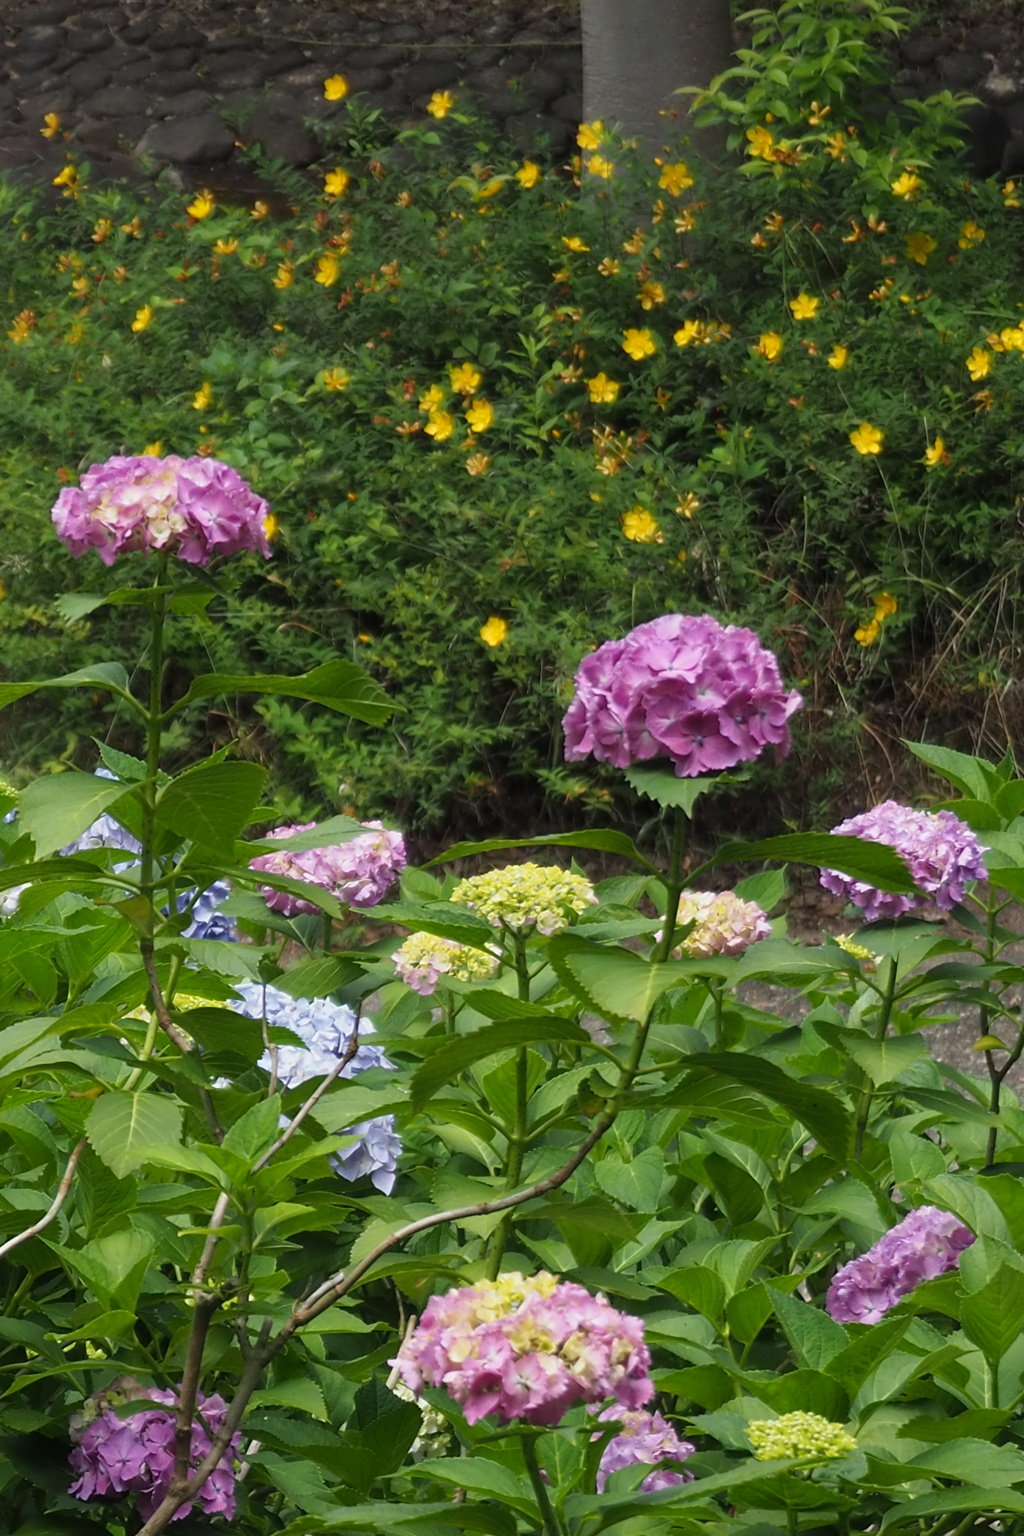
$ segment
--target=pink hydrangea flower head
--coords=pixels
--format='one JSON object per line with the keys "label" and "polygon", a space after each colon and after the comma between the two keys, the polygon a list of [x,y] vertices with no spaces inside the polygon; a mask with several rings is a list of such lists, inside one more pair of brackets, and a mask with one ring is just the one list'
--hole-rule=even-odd
{"label": "pink hydrangea flower head", "polygon": [[576,695],[563,721],[567,760],[576,761],[590,755],[620,768],[658,756],[669,756],[679,777],[715,772],[755,759],[771,744],[784,754],[790,748],[788,718],[803,705],[800,694],[784,689],[776,659],[749,629],[721,625],[713,617],[671,614],[640,625],[622,639],[607,642],[584,659],[576,675]]}
{"label": "pink hydrangea flower head", "polygon": [[403,1343],[393,1362],[406,1386],[418,1395],[424,1387],[444,1388],[461,1407],[470,1424],[491,1413],[505,1423],[518,1419],[536,1425],[555,1425],[575,1402],[599,1404],[610,1397],[629,1410],[640,1408],[654,1393],[641,1320],[615,1311],[602,1295],[593,1296],[583,1287],[542,1272],[531,1278],[512,1272],[431,1298],[414,1330]]}
{"label": "pink hydrangea flower head", "polygon": [[196,457],[185,459],[172,455],[163,458],[115,456],[85,471],[78,487],[64,487],[52,510],[52,520],[61,539],[76,557],[93,548],[108,567],[121,553],[167,551],[194,565],[206,565],[213,557],[254,549],[269,558],[270,550],[264,526],[270,513],[266,502],[257,496],[233,468],[212,458]]}
{"label": "pink hydrangea flower head", "polygon": [[677,924],[693,923],[694,927],[676,951],[677,956],[705,958],[715,955],[738,956],[755,943],[769,936],[771,928],[767,915],[757,904],[744,900],[731,891],[719,892],[684,892],[680,899]]}
{"label": "pink hydrangea flower head", "polygon": [[637,1464],[649,1465],[656,1469],[645,1478],[639,1487],[641,1492],[654,1492],[692,1480],[692,1474],[661,1467],[661,1463],[670,1460],[682,1460],[694,1453],[693,1443],[680,1439],[660,1413],[641,1410],[631,1411],[613,1405],[597,1415],[600,1422],[619,1422],[622,1428],[608,1443],[603,1450],[596,1478],[597,1493],[603,1493],[609,1476],[629,1466]]}
{"label": "pink hydrangea flower head", "polygon": [[921,894],[883,892],[865,882],[833,870],[822,870],[819,882],[828,890],[863,909],[866,921],[896,918],[906,913],[926,911],[934,905],[947,912],[964,899],[969,882],[986,877],[983,850],[972,830],[951,811],[931,813],[913,810],[890,800],[838,824],[831,831],[889,845],[905,860]]}
{"label": "pink hydrangea flower head", "polygon": [[[147,1521],[163,1501],[173,1477],[175,1454],[175,1423],[178,1398],[176,1391],[143,1386],[131,1378],[120,1378],[88,1400],[68,1426],[75,1447],[70,1456],[71,1469],[78,1475],[68,1492],[81,1500],[136,1494],[136,1510]],[[240,1454],[240,1433],[235,1433],[218,1467],[196,1495],[195,1501],[207,1515],[219,1514],[231,1521],[235,1512],[235,1482],[233,1464]],[[191,1436],[190,1466],[194,1469],[211,1448],[212,1440],[224,1424],[228,1404],[219,1394],[207,1396],[199,1392]],[[157,1405],[121,1419],[113,1409],[121,1404],[142,1399]],[[172,1519],[184,1519],[193,1506],[191,1501],[180,1508]]]}
{"label": "pink hydrangea flower head", "polygon": [[[352,906],[363,909],[379,904],[407,862],[404,840],[399,833],[389,831],[377,820],[365,824],[365,832],[345,843],[303,850],[284,849],[257,857],[249,865],[253,870],[287,877],[320,887]],[[320,911],[315,905],[299,896],[264,886],[261,890],[269,907],[287,916]],[[315,828],[315,822],[278,828],[266,834],[270,840],[286,839]]]}
{"label": "pink hydrangea flower head", "polygon": [[849,1262],[837,1272],[827,1292],[826,1309],[835,1321],[874,1324],[902,1298],[924,1281],[944,1274],[957,1267],[960,1253],[975,1240],[974,1235],[956,1216],[929,1205],[914,1210],[880,1239],[868,1252]]}
{"label": "pink hydrangea flower head", "polygon": [[423,996],[431,996],[444,976],[468,982],[488,979],[494,976],[500,962],[500,955],[451,940],[425,933],[415,933],[405,940],[391,956],[398,978]]}

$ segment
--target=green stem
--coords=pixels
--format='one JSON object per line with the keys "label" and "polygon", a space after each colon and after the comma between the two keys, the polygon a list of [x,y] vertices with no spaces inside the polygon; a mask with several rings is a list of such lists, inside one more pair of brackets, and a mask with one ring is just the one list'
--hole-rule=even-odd
{"label": "green stem", "polygon": [[654,958],[659,961],[666,961],[671,957],[680,897],[684,886],[682,871],[686,819],[684,811],[676,808],[668,875],[663,877],[666,890],[665,923],[662,939]]}
{"label": "green stem", "polygon": [[[508,1152],[505,1170],[505,1189],[510,1192],[518,1186],[528,1137],[528,1105],[527,1101],[528,1071],[528,1060],[526,1047],[519,1047],[516,1055],[515,1114],[514,1125],[508,1137]],[[502,1217],[492,1236],[488,1252],[488,1277],[494,1280],[498,1276],[514,1214],[509,1210]],[[518,996],[521,1001],[529,1001],[530,981],[524,936],[517,931],[513,936],[515,966],[518,983]]]}
{"label": "green stem", "polygon": [[164,658],[164,630],[166,614],[166,596],[159,592],[165,573],[166,557],[159,557],[154,585],[158,592],[153,604],[151,634],[149,703],[146,718],[146,778],[142,786],[143,808],[141,835],[142,850],[140,888],[149,905],[144,934],[151,952],[155,926],[155,910],[153,902],[155,858],[154,853],[158,776],[160,764],[162,679]]}
{"label": "green stem", "polygon": [[714,1005],[714,1048],[717,1052],[724,1048],[723,1030],[723,988],[721,983],[709,981],[708,986]]}
{"label": "green stem", "polygon": [[562,1528],[550,1499],[548,1488],[544,1481],[537,1459],[534,1437],[524,1435],[521,1440],[522,1452],[527,1471],[531,1481],[540,1511],[544,1530],[547,1536],[563,1536]]}
{"label": "green stem", "polygon": [[[1002,1083],[1024,1050],[1024,1026],[1018,1032],[1018,1037],[1001,1068],[996,1066],[992,1051],[987,1049],[984,1054],[990,1081],[990,1113],[995,1117],[1000,1113]],[[986,938],[983,962],[990,964],[1001,949],[996,932],[998,917],[1002,910],[993,890],[989,888],[986,901]],[[979,1039],[990,1034],[992,1009],[984,997],[979,1003]],[[992,1125],[988,1132],[986,1152],[986,1168],[991,1168],[996,1162],[998,1142],[998,1126]],[[991,989],[991,981],[987,979],[983,986],[983,993],[988,994]]]}
{"label": "green stem", "polygon": [[[898,964],[896,956],[890,956],[888,963],[889,968],[881,1003],[876,1040],[881,1041],[885,1038],[895,1000],[898,971]],[[862,1092],[857,1114],[855,1148],[855,1157],[859,1160],[862,1155],[868,1119],[873,1098],[873,1089],[869,1084]]]}

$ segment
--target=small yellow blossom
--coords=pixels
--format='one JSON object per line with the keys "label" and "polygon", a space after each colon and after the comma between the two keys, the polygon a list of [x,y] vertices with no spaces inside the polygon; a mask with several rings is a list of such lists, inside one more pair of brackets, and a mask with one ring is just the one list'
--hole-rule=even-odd
{"label": "small yellow blossom", "polygon": [[622,515],[621,522],[622,532],[629,541],[660,544],[664,542],[664,536],[657,522],[647,510],[640,506],[636,506]]}
{"label": "small yellow blossom", "polygon": [[187,207],[188,214],[195,220],[204,220],[213,213],[215,206],[214,194],[209,190],[202,190]]}
{"label": "small yellow blossom", "polygon": [[586,252],[590,250],[590,247],[584,243],[581,237],[577,236],[566,237],[562,236],[562,245],[568,250],[574,252]]}
{"label": "small yellow blossom", "polygon": [[448,412],[439,409],[435,409],[430,412],[424,431],[437,442],[442,442],[451,437],[454,431],[454,420]]}
{"label": "small yellow blossom", "polygon": [[891,593],[884,591],[874,598],[875,608],[874,617],[881,622],[895,614],[898,610],[898,602]]}
{"label": "small yellow blossom", "polygon": [[676,513],[688,519],[692,518],[701,505],[700,501],[691,490],[684,496],[679,496],[675,509]]}
{"label": "small yellow blossom", "polygon": [[343,100],[348,95],[348,84],[344,77],[339,74],[334,74],[323,81],[323,93],[326,100],[334,102]]}
{"label": "small yellow blossom", "polygon": [[485,431],[492,425],[494,418],[493,406],[485,399],[481,398],[474,401],[465,412],[465,418],[472,432],[481,433]]}
{"label": "small yellow blossom", "polygon": [[85,275],[74,278],[71,285],[72,292],[80,298],[84,298],[89,291],[90,285],[90,279]]}
{"label": "small yellow blossom", "polygon": [[845,934],[838,934],[833,937],[836,944],[853,958],[863,961],[875,961],[881,958],[874,955],[870,950],[854,941],[851,935]]}
{"label": "small yellow blossom", "polygon": [[754,158],[761,158],[767,161],[775,160],[776,153],[776,146],[774,136],[769,129],[760,125],[746,130],[746,136],[748,143],[747,154]]}
{"label": "small yellow blossom", "polygon": [[318,258],[314,276],[314,281],[326,288],[332,286],[338,279],[340,268],[338,257],[329,251]]}
{"label": "small yellow blossom", "polygon": [[17,345],[26,341],[37,324],[37,317],[33,311],[26,309],[18,313],[13,319],[11,328],[5,334]]}
{"label": "small yellow blossom", "polygon": [[612,403],[617,398],[621,385],[610,378],[602,371],[586,381],[591,402],[595,404]]}
{"label": "small yellow blossom", "polygon": [[53,112],[49,112],[44,115],[44,127],[39,130],[40,134],[49,139],[55,138],[60,132],[61,121],[59,115]]}
{"label": "small yellow blossom", "polygon": [[598,265],[597,269],[600,274],[605,277],[616,275],[621,271],[621,264],[617,259],[610,257],[605,257]]}
{"label": "small yellow blossom", "polygon": [[839,130],[830,135],[826,136],[824,144],[824,152],[832,158],[838,160],[844,160],[849,141],[844,133]]}
{"label": "small yellow blossom", "polygon": [[854,639],[861,647],[866,648],[875,642],[881,632],[881,624],[876,618],[871,620],[857,627],[854,633]]}
{"label": "small yellow blossom", "polygon": [[932,445],[926,449],[923,460],[928,468],[933,469],[949,463],[950,457],[943,439],[940,435],[936,437]]}
{"label": "small yellow blossom", "polygon": [[649,280],[641,285],[638,296],[642,309],[650,311],[654,306],[664,304],[666,299],[666,293],[663,285],[659,281]]}
{"label": "small yellow blossom", "polygon": [[701,343],[704,339],[704,324],[698,319],[688,319],[673,335],[673,340],[676,346],[683,347],[696,343]]}
{"label": "small yellow blossom", "polygon": [[1022,205],[1016,195],[1017,189],[1017,185],[1015,181],[1011,179],[1004,183],[1001,190],[1005,206],[1009,208],[1018,208]]}
{"label": "small yellow blossom", "polygon": [[435,91],[428,102],[426,108],[427,112],[436,119],[440,120],[447,116],[454,106],[456,98],[449,91]]}
{"label": "small yellow blossom", "polygon": [[816,315],[817,311],[820,306],[820,298],[802,292],[790,300],[788,305],[795,320],[813,319]]}
{"label": "small yellow blossom", "polygon": [[494,648],[503,643],[507,638],[509,631],[509,626],[506,620],[493,614],[479,630],[479,637],[487,646]]}
{"label": "small yellow blossom", "polygon": [[577,135],[576,141],[580,148],[589,151],[599,149],[604,131],[604,125],[600,120],[589,123],[584,123],[580,125]]}
{"label": "small yellow blossom", "polygon": [[987,376],[991,369],[991,355],[980,346],[976,346],[966,360],[966,366],[972,381],[976,382]]}
{"label": "small yellow blossom", "polygon": [[159,439],[146,445],[142,450],[142,456],[147,457],[160,457],[163,452],[163,443]]}
{"label": "small yellow blossom", "polygon": [[209,381],[204,381],[200,388],[194,395],[192,403],[193,409],[200,411],[205,410],[211,403],[213,394],[212,387]]}
{"label": "small yellow blossom", "polygon": [[341,392],[348,388],[352,376],[340,368],[336,366],[323,371],[321,377],[324,388],[329,392]]}
{"label": "small yellow blossom", "polygon": [[661,172],[658,182],[658,187],[668,192],[670,196],[677,197],[685,190],[694,185],[694,179],[685,162],[663,163],[659,161]]}
{"label": "small yellow blossom", "polygon": [[147,304],[138,309],[131,325],[132,332],[140,333],[146,329],[151,323],[154,317],[154,311],[151,306]]}
{"label": "small yellow blossom", "polygon": [[255,221],[260,221],[266,218],[270,212],[270,206],[264,201],[259,199],[254,202],[253,207],[250,212],[250,217]]}
{"label": "small yellow blossom", "polygon": [[697,204],[684,209],[680,215],[674,222],[676,232],[682,234],[691,232],[697,227],[697,221],[694,210]]}
{"label": "small yellow blossom", "polygon": [[884,440],[884,432],[868,422],[864,422],[856,429],[849,434],[849,441],[861,456],[877,455],[881,453]]}
{"label": "small yellow blossom", "polygon": [[481,453],[475,453],[466,460],[466,470],[472,476],[481,476],[487,473],[491,461],[488,455]]}
{"label": "small yellow blossom", "polygon": [[269,542],[274,542],[279,535],[281,526],[277,517],[271,512],[263,521],[263,531],[265,536]]}
{"label": "small yellow blossom", "polygon": [[239,243],[237,239],[231,238],[226,239],[220,238],[215,243],[213,249],[215,254],[221,256],[225,256],[233,254],[237,252]]}
{"label": "small yellow blossom", "polygon": [[347,189],[350,181],[350,176],[343,168],[337,167],[325,175],[323,192],[325,196],[336,198],[343,196]]}
{"label": "small yellow blossom", "polygon": [[516,179],[524,189],[530,189],[537,185],[542,178],[542,171],[540,165],[527,158],[515,173]]}
{"label": "small yellow blossom", "polygon": [[140,238],[142,233],[142,220],[137,214],[132,220],[125,224],[121,225],[121,231],[131,238]]}
{"label": "small yellow blossom", "polygon": [[832,350],[827,359],[828,366],[833,369],[838,370],[842,369],[846,365],[849,355],[849,349],[845,346],[841,344],[836,344]]}
{"label": "small yellow blossom", "polygon": [[622,243],[622,250],[628,254],[639,254],[643,251],[646,240],[646,235],[644,229],[638,226],[631,237]]}
{"label": "small yellow blossom", "polygon": [[77,168],[70,161],[52,180],[52,184],[62,188],[63,195],[77,200],[84,185],[79,181]]}
{"label": "small yellow blossom", "polygon": [[747,1434],[758,1462],[788,1458],[812,1456],[822,1459],[840,1459],[857,1449],[857,1442],[842,1426],[814,1413],[795,1411],[780,1416],[773,1420],[753,1421],[747,1424]]}
{"label": "small yellow blossom", "polygon": [[623,333],[622,349],[637,362],[657,352],[657,343],[654,336],[648,328],[628,328]]}
{"label": "small yellow blossom", "polygon": [[986,231],[973,221],[967,221],[962,227],[958,243],[960,249],[970,249],[984,241],[986,237]]}
{"label": "small yellow blossom", "polygon": [[614,175],[614,163],[599,154],[593,154],[585,162],[586,169],[589,173],[601,179],[611,180]]}
{"label": "small yellow blossom", "polygon": [[443,403],[445,396],[444,390],[440,384],[434,383],[420,396],[418,407],[421,412],[431,412]]}
{"label": "small yellow blossom", "polygon": [[909,201],[923,186],[923,181],[914,171],[906,170],[898,178],[890,183],[892,192],[897,196]]}
{"label": "small yellow blossom", "polygon": [[455,365],[451,365],[449,376],[452,389],[456,393],[464,395],[473,395],[479,387],[482,380],[482,374],[470,361]]}
{"label": "small yellow blossom", "polygon": [[294,278],[294,263],[287,261],[280,264],[272,281],[273,286],[279,290],[284,290],[292,285]]}
{"label": "small yellow blossom", "polygon": [[905,238],[906,253],[909,259],[923,266],[927,261],[929,256],[937,247],[937,243],[931,235],[920,231],[909,233]]}
{"label": "small yellow blossom", "polygon": [[768,332],[760,335],[758,344],[754,350],[764,356],[769,363],[776,362],[783,350],[783,337],[777,332]]}

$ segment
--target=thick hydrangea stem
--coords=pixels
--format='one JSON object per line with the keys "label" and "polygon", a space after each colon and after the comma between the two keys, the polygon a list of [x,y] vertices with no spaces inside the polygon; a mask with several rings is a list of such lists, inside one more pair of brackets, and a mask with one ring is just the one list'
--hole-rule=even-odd
{"label": "thick hydrangea stem", "polygon": [[[895,1000],[898,971],[898,962],[895,956],[891,956],[888,963],[888,972],[882,997],[877,1034],[876,1038],[880,1041],[885,1038]],[[855,1157],[861,1159],[871,1105],[873,1101],[873,1091],[869,1084],[862,1092],[856,1120]]]}
{"label": "thick hydrangea stem", "polygon": [[525,1434],[521,1438],[521,1446],[523,1458],[539,1507],[546,1536],[565,1536],[551,1501],[547,1486],[538,1463],[534,1436]]}
{"label": "thick hydrangea stem", "polygon": [[[514,1190],[520,1180],[527,1136],[527,1107],[528,1061],[526,1047],[520,1047],[516,1054],[515,1121],[509,1140],[505,1177],[506,1189]],[[490,1279],[496,1279],[499,1273],[512,1221],[512,1212],[505,1214],[492,1236],[488,1254],[487,1274]],[[525,938],[520,930],[512,932],[519,1001],[529,1002],[530,984]]]}
{"label": "thick hydrangea stem", "polygon": [[685,840],[686,816],[682,809],[676,808],[672,845],[668,872],[664,879],[666,890],[665,922],[662,940],[655,957],[659,961],[668,961],[672,952],[680,899],[684,886],[682,867]]}

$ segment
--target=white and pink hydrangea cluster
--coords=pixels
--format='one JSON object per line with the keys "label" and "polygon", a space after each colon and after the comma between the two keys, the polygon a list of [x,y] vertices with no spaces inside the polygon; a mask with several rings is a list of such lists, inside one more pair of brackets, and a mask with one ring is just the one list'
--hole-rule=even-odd
{"label": "white and pink hydrangea cluster", "polygon": [[469,1424],[493,1413],[503,1423],[519,1420],[536,1425],[555,1426],[574,1403],[599,1404],[610,1398],[630,1411],[642,1407],[654,1393],[642,1321],[614,1309],[603,1296],[542,1271],[530,1278],[515,1271],[431,1298],[413,1331],[403,1343],[393,1363],[408,1388],[419,1395],[424,1387],[443,1388],[461,1407]]}
{"label": "white and pink hydrangea cluster", "polygon": [[577,761],[589,755],[621,768],[652,758],[667,756],[679,777],[717,772],[757,758],[770,745],[784,754],[791,744],[787,720],[803,705],[800,694],[784,688],[776,658],[749,629],[722,625],[710,616],[668,614],[638,626],[623,638],[606,642],[582,660],[575,679],[575,696],[563,721],[566,760]]}
{"label": "white and pink hydrangea cluster", "polygon": [[827,1292],[826,1309],[837,1322],[877,1323],[902,1298],[924,1282],[957,1268],[960,1253],[974,1242],[976,1235],[953,1214],[928,1205],[914,1210],[897,1225],[888,1231],[869,1251],[843,1266],[836,1274]]}
{"label": "white and pink hydrangea cluster", "polygon": [[[140,1385],[134,1378],[122,1377],[89,1399],[68,1426],[75,1447],[70,1456],[71,1470],[78,1475],[68,1492],[80,1500],[115,1497],[135,1493],[137,1514],[147,1521],[166,1496],[174,1473],[177,1391]],[[235,1433],[221,1461],[198,1492],[195,1501],[206,1515],[221,1515],[230,1521],[235,1513],[235,1480],[233,1465],[240,1453],[240,1435]],[[210,1450],[212,1439],[224,1425],[228,1405],[219,1394],[207,1396],[199,1392],[191,1433],[190,1467],[194,1469]],[[156,1405],[122,1418],[113,1410],[122,1404],[143,1399]],[[173,1518],[184,1518],[193,1507],[191,1502],[184,1504]]]}
{"label": "white and pink hydrangea cluster", "polygon": [[[326,890],[339,900],[359,909],[370,908],[381,901],[407,862],[406,848],[401,834],[385,829],[379,820],[365,823],[365,832],[344,843],[301,850],[286,849],[258,856],[249,863],[253,870],[299,880]],[[261,891],[269,907],[289,917],[302,913],[317,913],[321,909],[298,895],[263,886]],[[316,822],[281,827],[265,834],[269,840],[287,839],[314,830]]]}
{"label": "white and pink hydrangea cluster", "polygon": [[651,1413],[644,1410],[625,1410],[614,1404],[597,1416],[600,1422],[618,1422],[622,1428],[605,1446],[600,1460],[596,1481],[597,1493],[603,1493],[609,1476],[632,1465],[647,1465],[656,1468],[640,1484],[640,1492],[656,1492],[692,1480],[692,1474],[673,1470],[662,1465],[666,1462],[683,1460],[694,1453],[695,1448],[691,1442],[680,1439],[673,1428],[659,1412]]}
{"label": "white and pink hydrangea cluster", "polygon": [[910,912],[923,912],[934,906],[948,912],[963,900],[970,882],[986,878],[983,849],[971,828],[951,811],[919,812],[891,800],[833,826],[832,833],[849,835],[891,846],[905,861],[921,894],[886,892],[835,870],[823,870],[819,879],[824,888],[863,909],[866,920],[893,919]]}
{"label": "white and pink hydrangea cluster", "polygon": [[744,900],[731,891],[719,892],[691,891],[681,895],[677,916],[677,925],[693,923],[691,931],[674,952],[678,956],[705,958],[717,955],[738,956],[752,945],[770,936],[771,926],[766,914],[756,903]]}
{"label": "white and pink hydrangea cluster", "polygon": [[252,549],[270,558],[266,527],[270,508],[230,466],[213,458],[198,456],[185,459],[172,455],[163,458],[115,456],[86,470],[78,487],[64,487],[51,512],[56,531],[75,557],[94,549],[109,567],[122,552],[168,552],[191,564],[205,566],[215,557]]}
{"label": "white and pink hydrangea cluster", "polygon": [[468,982],[486,980],[494,976],[500,962],[500,955],[441,937],[425,933],[416,933],[409,936],[391,956],[398,978],[423,996],[431,996],[444,978]]}

